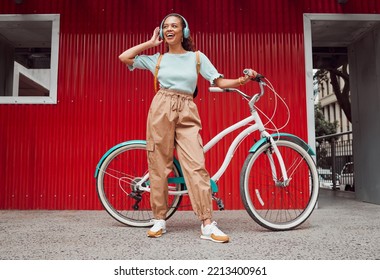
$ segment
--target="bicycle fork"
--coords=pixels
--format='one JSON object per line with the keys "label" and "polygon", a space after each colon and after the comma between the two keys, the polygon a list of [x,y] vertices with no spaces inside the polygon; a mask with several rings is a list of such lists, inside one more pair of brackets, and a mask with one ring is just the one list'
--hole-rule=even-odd
{"label": "bicycle fork", "polygon": [[[270,142],[270,146],[269,149],[265,152],[268,157],[271,169],[272,177],[276,187],[284,187],[288,186],[291,179],[288,176],[284,162],[283,158],[274,140],[271,136],[268,135],[267,138]],[[280,181],[279,178],[277,174],[277,171],[275,161],[273,154],[275,154],[278,162],[279,167],[280,166],[281,174],[282,176]]]}

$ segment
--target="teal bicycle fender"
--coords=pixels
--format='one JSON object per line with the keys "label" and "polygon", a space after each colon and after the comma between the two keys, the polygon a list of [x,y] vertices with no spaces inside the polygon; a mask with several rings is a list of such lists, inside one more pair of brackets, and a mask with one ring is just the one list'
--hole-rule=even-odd
{"label": "teal bicycle fender", "polygon": [[[312,148],[303,140],[297,136],[292,134],[284,133],[276,133],[278,134],[273,134],[271,135],[274,139],[279,138],[287,140],[294,142],[299,145],[306,151],[307,151],[309,155],[314,156],[316,155]],[[250,149],[249,152],[252,153],[256,152],[260,147],[268,142],[268,138],[262,138],[254,144]]]}
{"label": "teal bicycle fender", "polygon": [[[184,177],[170,177],[172,178],[168,178],[168,182],[171,183],[179,183],[184,184],[185,189],[187,189],[185,182]],[[213,193],[217,193],[218,191],[218,187],[215,181],[211,179],[210,178],[210,183],[211,189]]]}
{"label": "teal bicycle fender", "polygon": [[102,157],[98,163],[96,167],[95,173],[94,177],[97,178],[99,173],[99,169],[101,165],[104,161],[106,157],[116,150],[124,146],[135,144],[146,144],[146,141],[144,140],[133,140],[129,141],[125,141],[127,142],[120,143],[109,149]]}

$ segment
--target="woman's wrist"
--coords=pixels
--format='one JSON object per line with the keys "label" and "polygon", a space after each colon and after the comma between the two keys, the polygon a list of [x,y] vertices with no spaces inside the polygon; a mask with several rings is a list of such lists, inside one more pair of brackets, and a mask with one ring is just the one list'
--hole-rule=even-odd
{"label": "woman's wrist", "polygon": [[247,76],[244,77],[239,77],[238,80],[239,86],[241,86],[247,83],[248,80],[249,82],[249,76],[248,79],[246,78]]}
{"label": "woman's wrist", "polygon": [[238,82],[240,86],[244,85],[244,81],[242,77],[239,77],[238,80]]}
{"label": "woman's wrist", "polygon": [[145,42],[145,46],[147,50],[148,49],[155,47],[155,42],[153,40],[149,40]]}

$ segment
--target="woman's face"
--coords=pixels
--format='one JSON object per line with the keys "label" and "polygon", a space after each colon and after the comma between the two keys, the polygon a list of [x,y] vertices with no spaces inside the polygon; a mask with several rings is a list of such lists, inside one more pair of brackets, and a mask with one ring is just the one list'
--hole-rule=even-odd
{"label": "woman's face", "polygon": [[181,43],[182,42],[183,34],[183,28],[181,19],[176,16],[168,16],[170,17],[166,18],[162,27],[163,31],[164,38],[165,40],[169,45]]}

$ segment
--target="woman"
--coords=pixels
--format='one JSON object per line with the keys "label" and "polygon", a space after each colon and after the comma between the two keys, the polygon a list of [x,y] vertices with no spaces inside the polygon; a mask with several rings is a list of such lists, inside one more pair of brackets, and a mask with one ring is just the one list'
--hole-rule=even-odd
{"label": "woman", "polygon": [[[160,89],[152,100],[147,122],[147,140],[148,160],[151,190],[151,205],[154,217],[154,225],[147,233],[149,237],[160,237],[166,230],[167,197],[168,193],[167,176],[172,171],[173,151],[175,147],[183,171],[193,210],[201,222],[201,238],[222,243],[229,241],[229,237],[217,228],[216,222],[212,222],[212,199],[209,174],[206,170],[202,142],[199,133],[201,125],[196,105],[193,101],[193,93],[196,89],[197,79],[197,59],[190,33],[189,27],[185,19],[180,14],[169,14],[163,20],[160,26],[155,29],[150,40],[126,50],[118,58],[128,66],[130,70],[139,69],[149,70],[156,75],[160,85]],[[246,76],[235,79],[225,79],[215,68],[209,60],[203,53],[199,52],[200,68],[200,74],[213,85],[223,88],[240,86],[249,81],[251,77]],[[159,60],[160,54],[150,55],[139,55],[144,51],[160,45],[164,40],[167,46],[167,51]],[[159,63],[159,70],[157,76],[156,69],[157,63]]]}

